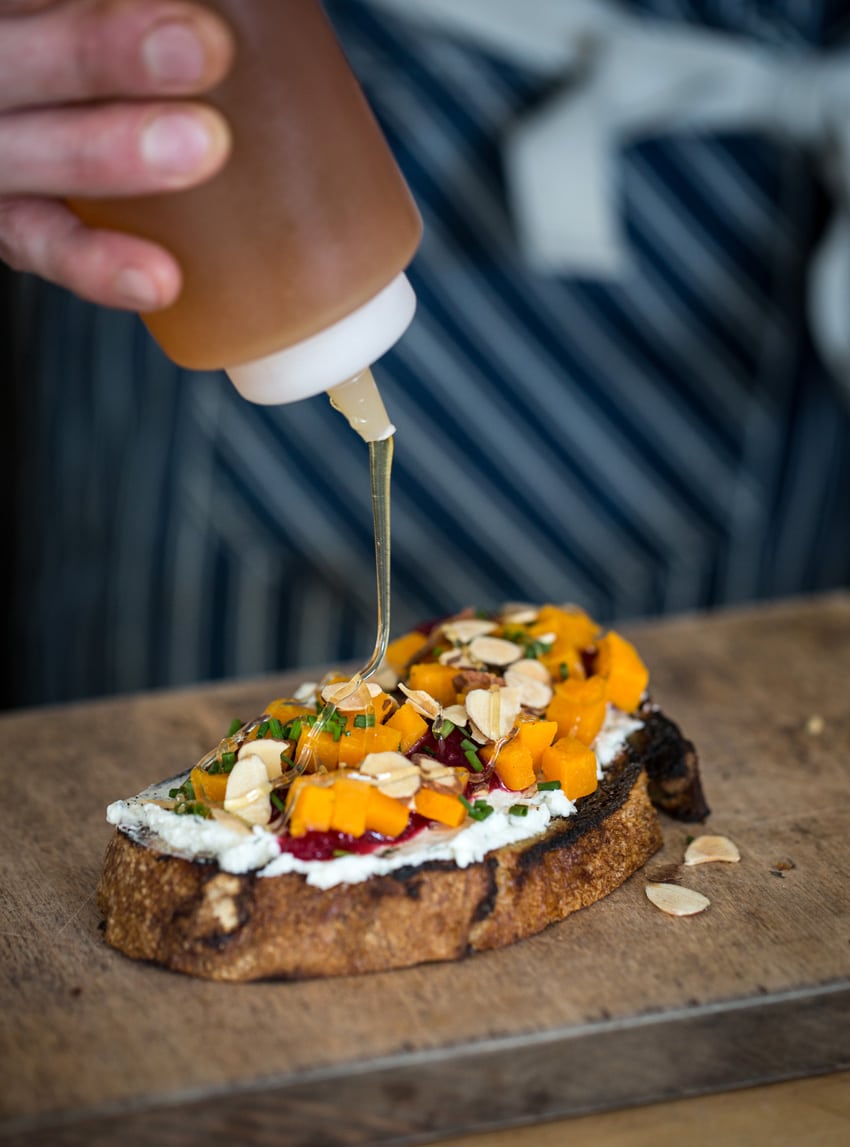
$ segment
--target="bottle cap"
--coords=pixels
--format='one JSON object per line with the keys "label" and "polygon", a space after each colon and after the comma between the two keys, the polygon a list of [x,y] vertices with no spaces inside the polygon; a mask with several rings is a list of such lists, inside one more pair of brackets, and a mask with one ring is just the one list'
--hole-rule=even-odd
{"label": "bottle cap", "polygon": [[406,276],[400,274],[374,297],[340,320],[301,342],[265,357],[226,368],[229,377],[241,395],[251,402],[267,405],[291,403],[323,392],[359,375],[394,345],[408,327],[415,312],[416,298]]}

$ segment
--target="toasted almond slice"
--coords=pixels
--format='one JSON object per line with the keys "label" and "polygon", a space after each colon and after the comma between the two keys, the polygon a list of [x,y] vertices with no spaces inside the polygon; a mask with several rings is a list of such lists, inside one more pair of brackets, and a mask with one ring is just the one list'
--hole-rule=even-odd
{"label": "toasted almond slice", "polygon": [[432,721],[439,717],[441,710],[439,703],[430,694],[423,690],[411,690],[403,683],[399,683],[399,689],[409,700],[415,711]]}
{"label": "toasted almond slice", "polygon": [[237,761],[228,778],[224,803],[225,811],[236,814],[251,824],[265,824],[269,820],[271,808],[269,796],[271,789],[264,761],[254,753]]}
{"label": "toasted almond slice", "polygon": [[485,664],[497,666],[509,665],[523,656],[523,649],[514,642],[498,637],[480,636],[473,639],[469,645],[469,652],[473,658]]}
{"label": "toasted almond slice", "polygon": [[317,682],[304,682],[296,689],[293,695],[293,699],[302,703],[308,703],[314,701],[316,697],[318,686]]}
{"label": "toasted almond slice", "polygon": [[480,689],[471,690],[466,698],[466,709],[471,719],[488,740],[496,741],[508,735],[514,724],[521,708],[518,689],[507,686],[495,686],[488,690]]}
{"label": "toasted almond slice", "polygon": [[497,628],[497,624],[491,620],[472,618],[461,618],[444,622],[440,629],[450,640],[462,644],[466,644],[479,636],[491,633]]}
{"label": "toasted almond slice", "polygon": [[[504,678],[506,685],[517,689],[522,705],[535,709],[545,709],[552,699],[553,690],[548,680],[544,681],[522,669],[523,662],[517,662],[505,671]],[[541,664],[538,662],[528,662],[528,664]],[[541,665],[546,673],[548,679],[548,671]]]}
{"label": "toasted almond slice", "polygon": [[384,751],[368,754],[360,765],[360,772],[374,781],[381,792],[388,796],[404,799],[414,796],[421,784],[421,776],[419,768],[402,754],[394,751]]}
{"label": "toasted almond slice", "polygon": [[540,610],[534,606],[521,603],[508,603],[503,606],[499,616],[500,622],[505,625],[528,625],[536,621]]}
{"label": "toasted almond slice", "polygon": [[704,835],[692,840],[685,851],[684,862],[685,866],[693,866],[710,862],[723,862],[736,863],[741,859],[739,850],[732,840],[724,836]]}
{"label": "toasted almond slice", "polygon": [[448,720],[457,727],[462,727],[466,725],[468,718],[465,705],[455,704],[442,709],[442,718]]}
{"label": "toasted almond slice", "polygon": [[218,808],[212,808],[211,812],[213,819],[229,829],[246,835],[251,833],[251,827],[241,817],[237,816]]}
{"label": "toasted almond slice", "polygon": [[396,688],[400,679],[399,675],[385,660],[370,680],[370,685],[373,681],[384,691],[390,693]]}
{"label": "toasted almond slice", "polygon": [[237,760],[242,760],[249,756],[259,757],[264,763],[269,781],[274,780],[282,775],[282,768],[280,756],[281,752],[289,753],[292,742],[269,739],[258,739],[243,743],[238,752]]}
{"label": "toasted almond slice", "polygon": [[700,893],[693,890],[669,883],[648,883],[645,887],[645,892],[649,900],[662,911],[672,916],[687,916],[697,914],[709,907],[710,903],[709,899]]}
{"label": "toasted almond slice", "polygon": [[818,714],[812,714],[807,720],[805,724],[805,729],[808,734],[812,736],[820,736],[823,732],[825,728],[825,722],[823,717]]}
{"label": "toasted almond slice", "polygon": [[505,673],[509,672],[522,674],[544,683],[551,683],[551,674],[545,665],[537,659],[524,657],[509,665]]}
{"label": "toasted almond slice", "polygon": [[371,703],[372,698],[380,691],[380,687],[372,682],[375,692],[373,693],[369,682],[364,682],[357,676],[347,681],[330,683],[323,688],[321,692],[322,699],[329,704],[333,704],[340,712],[355,712],[367,709]]}
{"label": "toasted almond slice", "polygon": [[443,665],[448,665],[459,669],[466,668],[474,668],[476,664],[469,656],[465,648],[457,647],[453,647],[443,651],[438,658],[438,662]]}

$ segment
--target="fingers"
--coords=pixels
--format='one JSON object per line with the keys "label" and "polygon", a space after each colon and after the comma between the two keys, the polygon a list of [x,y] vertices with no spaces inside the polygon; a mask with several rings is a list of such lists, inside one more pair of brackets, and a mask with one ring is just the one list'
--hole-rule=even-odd
{"label": "fingers", "polygon": [[174,258],[156,245],[129,235],[87,229],[63,204],[45,200],[0,198],[0,258],[17,270],[32,272],[60,285],[93,302],[122,309],[145,311],[166,307],[177,298],[181,284],[180,270]]}
{"label": "fingers", "polygon": [[230,151],[230,134],[225,120],[217,111],[204,105],[186,102],[178,105],[144,104],[110,104],[20,112],[0,117],[0,194],[51,196],[122,196],[176,189],[203,181],[221,168]]}
{"label": "fingers", "polygon": [[0,110],[119,97],[169,96],[198,94],[215,85],[228,72],[234,53],[233,36],[226,24],[211,9],[179,0],[72,0],[59,4],[40,4],[35,0],[0,0],[0,16],[10,16],[2,21],[0,40]]}

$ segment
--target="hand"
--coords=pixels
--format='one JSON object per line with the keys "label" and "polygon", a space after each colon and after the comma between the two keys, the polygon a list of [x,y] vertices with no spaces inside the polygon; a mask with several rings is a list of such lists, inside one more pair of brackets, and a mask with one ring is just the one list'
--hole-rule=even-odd
{"label": "hand", "polygon": [[85,227],[63,202],[66,197],[134,195],[187,187],[211,177],[225,163],[231,143],[227,124],[216,109],[186,98],[208,91],[228,72],[233,56],[232,35],[221,19],[203,6],[178,0],[0,0],[0,258],[18,270],[33,272],[100,304],[142,311],[168,306],[180,292],[181,276],[177,261],[158,245],[132,236]]}

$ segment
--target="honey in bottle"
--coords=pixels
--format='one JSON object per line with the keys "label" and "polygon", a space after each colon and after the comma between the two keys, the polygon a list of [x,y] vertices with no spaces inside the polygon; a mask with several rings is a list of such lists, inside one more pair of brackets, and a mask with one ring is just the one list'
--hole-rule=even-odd
{"label": "honey in bottle", "polygon": [[397,341],[412,318],[416,300],[404,273],[422,235],[418,211],[318,0],[206,0],[232,26],[238,46],[232,72],[206,99],[225,114],[233,134],[233,151],[223,170],[206,183],[186,191],[112,200],[74,200],[73,209],[90,225],[135,233],[159,242],[179,259],[184,286],[175,304],[142,317],[163,350],[176,362],[191,369],[226,369],[243,396],[258,403],[286,403],[333,388],[363,374],[367,390],[372,386],[368,367]]}

